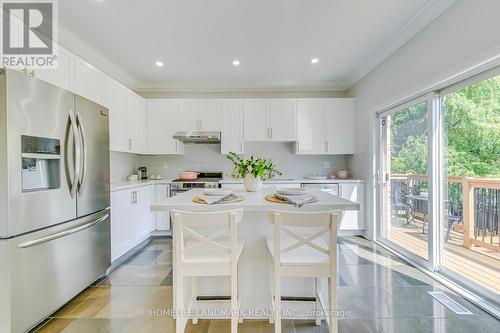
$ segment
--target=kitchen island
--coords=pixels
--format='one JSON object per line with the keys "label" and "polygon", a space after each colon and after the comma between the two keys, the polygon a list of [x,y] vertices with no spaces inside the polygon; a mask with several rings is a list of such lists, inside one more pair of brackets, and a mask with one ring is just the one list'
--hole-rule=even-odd
{"label": "kitchen island", "polygon": [[[191,200],[202,193],[203,189],[194,189],[154,204],[150,208],[155,212],[167,212],[174,209],[189,211],[207,211],[225,210],[241,208],[244,212],[243,220],[237,227],[238,237],[244,240],[244,247],[238,265],[238,274],[241,316],[244,319],[268,319],[270,308],[270,274],[271,266],[266,244],[266,237],[273,235],[273,225],[268,222],[267,215],[268,210],[274,209],[303,212],[312,211],[337,210],[345,211],[359,209],[359,204],[319,190],[310,190],[318,199],[316,203],[307,204],[300,208],[287,204],[274,203],[265,200],[265,196],[273,193],[274,189],[264,189],[259,192],[242,192],[235,191],[234,194],[243,196],[244,200],[239,202],[219,205],[208,205],[195,203]],[[230,289],[230,279],[218,278],[198,278],[197,284],[198,296],[228,296]],[[312,296],[315,292],[312,278],[287,278],[282,280],[282,296]],[[208,307],[220,306],[220,302],[208,305]],[[322,289],[325,293],[324,297],[326,301],[326,280],[325,285]],[[176,276],[174,271],[174,289]],[[282,308],[287,309],[286,302]]]}

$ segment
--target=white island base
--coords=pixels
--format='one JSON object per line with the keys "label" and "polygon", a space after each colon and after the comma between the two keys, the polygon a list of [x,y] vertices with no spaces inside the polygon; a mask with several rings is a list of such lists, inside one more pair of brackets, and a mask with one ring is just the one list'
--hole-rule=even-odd
{"label": "white island base", "polygon": [[[287,204],[279,204],[266,201],[263,197],[272,193],[271,189],[258,192],[236,192],[235,194],[246,197],[244,201],[230,204],[218,205],[205,205],[192,202],[193,198],[202,193],[202,190],[195,189],[167,199],[152,206],[152,211],[169,211],[173,209],[189,211],[209,211],[224,210],[240,208],[244,210],[243,220],[237,227],[238,238],[244,239],[244,247],[238,265],[238,277],[241,319],[269,319],[271,315],[271,274],[272,270],[271,261],[266,244],[266,237],[273,235],[274,230],[273,225],[268,222],[267,212],[272,209],[297,211],[354,210],[359,210],[359,204],[321,191],[312,190],[318,198],[318,202],[305,205],[299,209]],[[230,292],[230,283],[229,278],[214,277],[198,278],[196,296],[228,296]],[[312,297],[314,293],[314,282],[312,278],[282,278],[282,296]],[[295,302],[289,304],[283,302],[283,318],[292,317],[296,319],[303,318],[314,318],[313,314],[308,313],[306,309],[314,309],[314,302],[308,305]],[[208,301],[198,302],[199,319],[214,317],[213,309],[227,309],[228,305],[224,302]],[[323,301],[328,300],[326,278],[322,286]],[[193,299],[191,293],[186,293],[186,299]],[[189,282],[186,278],[185,285],[187,291]],[[176,283],[176,278],[174,269],[174,290]]]}

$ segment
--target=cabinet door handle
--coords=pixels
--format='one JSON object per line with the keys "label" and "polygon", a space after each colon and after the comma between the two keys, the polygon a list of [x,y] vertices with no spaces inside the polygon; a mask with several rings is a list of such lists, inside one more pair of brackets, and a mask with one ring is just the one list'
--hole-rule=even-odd
{"label": "cabinet door handle", "polygon": [[199,120],[199,128],[201,131],[202,127],[202,120]]}
{"label": "cabinet door handle", "polygon": [[297,148],[297,152],[301,152],[300,151],[299,141],[296,142]]}
{"label": "cabinet door handle", "polygon": [[328,141],[325,141],[325,152],[328,152]]}
{"label": "cabinet door handle", "polygon": [[129,150],[132,150],[132,140],[130,137],[128,140],[129,146]]}

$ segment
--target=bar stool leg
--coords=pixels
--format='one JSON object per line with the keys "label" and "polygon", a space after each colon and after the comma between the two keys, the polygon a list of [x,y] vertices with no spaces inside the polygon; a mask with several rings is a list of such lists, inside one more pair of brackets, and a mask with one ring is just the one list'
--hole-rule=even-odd
{"label": "bar stool leg", "polygon": [[176,332],[179,333],[183,333],[185,328],[184,324],[185,322],[184,318],[185,314],[184,312],[185,310],[184,306],[183,293],[183,289],[184,287],[183,282],[183,278],[179,273],[177,274],[176,283],[177,283],[176,288]]}
{"label": "bar stool leg", "polygon": [[330,327],[329,332],[332,333],[338,333],[338,322],[336,314],[336,304],[337,294],[336,277],[335,273],[332,273],[330,277],[328,278],[329,286],[329,309]]}
{"label": "bar stool leg", "polygon": [[315,322],[317,326],[320,326],[321,324],[321,318],[322,320],[321,311],[321,306],[319,297],[321,293],[321,283],[320,278],[316,278],[318,277],[314,278],[315,282],[315,296],[316,300],[315,305],[315,317],[316,315]]}
{"label": "bar stool leg", "polygon": [[277,267],[275,267],[274,285],[275,291],[275,300],[274,298],[275,304],[275,318],[274,323],[275,329],[275,333],[281,333],[281,286],[279,272]]}
{"label": "bar stool leg", "polygon": [[193,306],[192,313],[193,311],[192,320],[192,324],[194,325],[198,324],[198,313],[197,294],[197,288],[196,281],[197,283],[196,277],[192,277],[191,280],[191,287],[192,293],[191,293],[193,301]]}
{"label": "bar stool leg", "polygon": [[231,275],[231,333],[235,333],[237,332],[238,322],[238,294],[237,271],[236,264],[233,264],[231,270],[232,270]]}

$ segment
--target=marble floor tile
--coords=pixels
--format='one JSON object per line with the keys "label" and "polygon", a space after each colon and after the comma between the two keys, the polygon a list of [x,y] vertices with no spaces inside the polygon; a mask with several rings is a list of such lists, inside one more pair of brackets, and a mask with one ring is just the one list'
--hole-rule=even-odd
{"label": "marble floor tile", "polygon": [[[343,319],[338,321],[338,327],[339,333],[383,333],[383,331],[379,324],[375,320],[363,319]],[[329,327],[324,319],[321,326],[316,326],[314,321],[299,321],[295,320],[294,323],[295,333],[329,333]]]}
{"label": "marble floor tile", "polygon": [[382,327],[384,333],[491,333],[500,331],[500,324],[498,321],[495,323],[478,321],[472,322],[464,320],[460,318],[449,318],[445,319],[437,318],[407,318],[403,319],[386,319],[378,320],[378,324]]}
{"label": "marble floor tile", "polygon": [[147,265],[153,263],[157,258],[164,250],[153,250],[147,249],[145,250],[140,252],[136,255],[132,257],[125,262],[124,261],[124,265]]}

